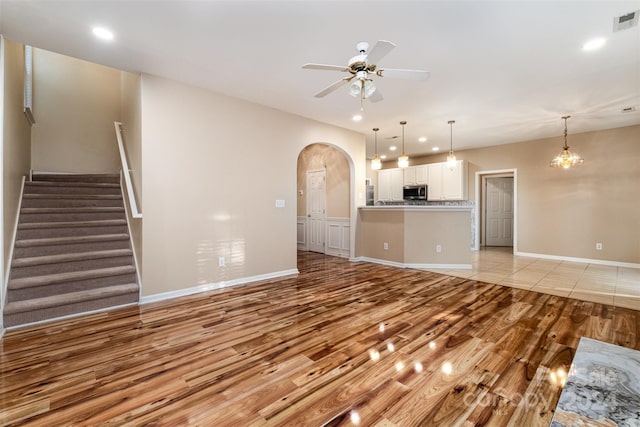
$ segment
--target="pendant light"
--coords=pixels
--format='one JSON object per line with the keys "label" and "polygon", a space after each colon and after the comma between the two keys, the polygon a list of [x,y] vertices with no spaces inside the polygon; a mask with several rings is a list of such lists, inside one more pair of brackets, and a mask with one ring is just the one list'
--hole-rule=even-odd
{"label": "pendant light", "polygon": [[407,168],[409,165],[409,157],[405,154],[404,135],[404,126],[405,126],[407,122],[405,121],[401,121],[400,123],[402,126],[402,153],[398,158],[398,167],[401,168]]}
{"label": "pendant light", "polygon": [[380,170],[381,168],[381,160],[377,152],[377,133],[379,130],[379,128],[373,128],[374,134],[374,156],[372,160],[371,161],[371,166],[372,170]]}
{"label": "pendant light", "polygon": [[576,153],[569,150],[569,146],[567,144],[567,119],[572,116],[564,116],[561,118],[565,121],[564,126],[564,142],[563,151],[550,162],[550,166],[558,168],[568,169],[574,166],[577,166],[582,164],[584,160]]}
{"label": "pendant light", "polygon": [[452,148],[452,127],[455,122],[455,120],[449,120],[448,123],[450,126],[450,149],[449,153],[447,157],[447,165],[450,170],[456,169],[455,168],[457,164],[457,160]]}

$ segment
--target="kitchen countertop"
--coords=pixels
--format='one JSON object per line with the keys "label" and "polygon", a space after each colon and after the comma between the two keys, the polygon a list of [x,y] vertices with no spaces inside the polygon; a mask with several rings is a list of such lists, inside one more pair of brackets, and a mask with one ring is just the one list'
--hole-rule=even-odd
{"label": "kitchen countertop", "polygon": [[392,210],[415,211],[472,211],[474,206],[472,205],[380,205],[378,206],[362,206],[358,208],[361,210]]}

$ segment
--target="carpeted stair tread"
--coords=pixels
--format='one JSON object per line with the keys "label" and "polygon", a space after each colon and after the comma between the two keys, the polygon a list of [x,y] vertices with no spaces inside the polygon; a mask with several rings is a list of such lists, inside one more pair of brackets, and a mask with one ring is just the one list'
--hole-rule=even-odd
{"label": "carpeted stair tread", "polygon": [[44,174],[34,173],[32,176],[32,181],[64,182],[104,182],[119,183],[120,179],[120,174]]}
{"label": "carpeted stair tread", "polygon": [[140,296],[133,251],[131,245],[119,174],[60,174],[34,173],[31,181],[25,183],[8,283],[3,316],[5,326],[10,327],[137,302]]}
{"label": "carpeted stair tread", "polygon": [[99,269],[52,274],[41,276],[35,276],[18,279],[11,279],[8,285],[8,289],[22,289],[30,287],[44,286],[51,284],[76,281],[81,280],[135,273],[135,267],[131,266],[119,266]]}
{"label": "carpeted stair tread", "polygon": [[40,265],[69,262],[86,260],[108,258],[113,257],[132,256],[133,254],[132,249],[115,249],[111,250],[102,250],[86,252],[71,253],[43,256],[29,257],[14,259],[11,264],[12,268],[17,268]]}
{"label": "carpeted stair tread", "polygon": [[102,182],[97,182],[89,183],[85,182],[65,181],[29,181],[25,183],[25,188],[56,187],[62,187],[66,188],[70,187],[89,188],[120,188],[120,185],[116,183]]}
{"label": "carpeted stair tread", "polygon": [[106,234],[100,235],[80,236],[62,237],[48,238],[30,239],[16,240],[15,247],[45,246],[52,245],[58,245],[74,243],[90,243],[117,240],[129,240],[128,234],[122,233],[116,234]]}
{"label": "carpeted stair tread", "polygon": [[20,223],[18,226],[18,230],[33,229],[68,228],[75,227],[93,227],[112,226],[125,225],[128,223],[123,219],[118,219],[116,220],[104,220],[82,221],[65,221],[43,222],[36,222]]}
{"label": "carpeted stair tread", "polygon": [[31,208],[22,208],[20,212],[25,214],[54,213],[92,213],[115,212],[125,212],[125,207],[33,207]]}
{"label": "carpeted stair tread", "polygon": [[118,194],[73,194],[51,193],[40,193],[36,194],[23,194],[24,199],[87,199],[94,200],[92,199],[111,200],[120,200],[122,197]]}
{"label": "carpeted stair tread", "polygon": [[36,298],[20,301],[9,302],[5,305],[4,314],[9,315],[24,312],[38,310],[44,310],[53,307],[73,304],[120,295],[134,293],[138,293],[138,286],[135,282],[128,284],[116,285],[83,291],[73,292],[51,296]]}

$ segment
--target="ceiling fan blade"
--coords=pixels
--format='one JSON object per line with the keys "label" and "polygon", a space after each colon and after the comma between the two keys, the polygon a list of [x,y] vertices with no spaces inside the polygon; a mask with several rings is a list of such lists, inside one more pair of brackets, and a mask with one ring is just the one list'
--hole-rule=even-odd
{"label": "ceiling fan blade", "polygon": [[372,95],[367,98],[370,102],[374,103],[382,101],[384,99],[379,89],[376,89],[376,90]]}
{"label": "ceiling fan blade", "polygon": [[303,69],[327,70],[332,71],[349,71],[348,67],[334,65],[318,64],[311,63],[307,63],[302,66]]}
{"label": "ceiling fan blade", "polygon": [[383,40],[379,40],[374,46],[367,54],[367,63],[372,64],[377,64],[377,62],[389,53],[396,46],[393,42]]}
{"label": "ceiling fan blade", "polygon": [[430,76],[430,72],[426,71],[418,70],[389,69],[380,69],[376,71],[377,76],[385,77],[402,79],[417,80],[425,80]]}
{"label": "ceiling fan blade", "polygon": [[325,96],[330,93],[347,84],[353,77],[354,76],[350,77],[347,77],[336,82],[335,82],[324,89],[318,92],[314,95],[315,97],[320,98]]}

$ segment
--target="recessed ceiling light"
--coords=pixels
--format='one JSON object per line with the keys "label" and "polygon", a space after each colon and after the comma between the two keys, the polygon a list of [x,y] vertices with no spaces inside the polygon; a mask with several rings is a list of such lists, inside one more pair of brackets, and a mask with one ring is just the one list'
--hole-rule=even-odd
{"label": "recessed ceiling light", "polygon": [[425,142],[427,141],[427,137],[423,137],[425,136],[421,137],[417,140],[420,142]]}
{"label": "recessed ceiling light", "polygon": [[95,36],[101,39],[106,40],[111,40],[115,37],[114,36],[112,32],[104,28],[100,27],[94,27],[92,31]]}
{"label": "recessed ceiling light", "polygon": [[432,148],[432,151],[436,152],[439,151],[439,147],[436,146]]}
{"label": "recessed ceiling light", "polygon": [[582,47],[583,50],[587,51],[591,51],[596,50],[604,46],[606,42],[606,38],[595,38],[586,42]]}
{"label": "recessed ceiling light", "polygon": [[380,156],[381,159],[386,159],[387,156],[383,154],[381,155]]}
{"label": "recessed ceiling light", "polygon": [[398,148],[395,146],[390,146],[389,149],[390,151],[394,151]]}
{"label": "recessed ceiling light", "polygon": [[352,117],[352,120],[357,122],[362,120],[364,116],[357,114]]}

